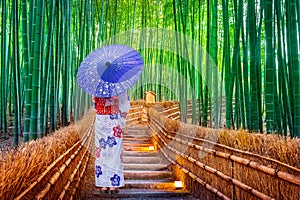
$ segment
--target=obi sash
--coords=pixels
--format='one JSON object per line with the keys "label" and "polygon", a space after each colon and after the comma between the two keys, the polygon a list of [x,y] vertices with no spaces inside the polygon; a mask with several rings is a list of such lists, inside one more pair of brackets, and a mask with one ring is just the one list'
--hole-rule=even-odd
{"label": "obi sash", "polygon": [[96,111],[96,114],[101,115],[105,115],[118,114],[119,110],[118,99],[118,97],[102,98],[98,97],[94,97],[94,103]]}

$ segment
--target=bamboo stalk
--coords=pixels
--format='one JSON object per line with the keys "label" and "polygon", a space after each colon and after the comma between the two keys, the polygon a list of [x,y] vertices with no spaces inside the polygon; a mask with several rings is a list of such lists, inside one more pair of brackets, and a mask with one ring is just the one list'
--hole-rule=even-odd
{"label": "bamboo stalk", "polygon": [[73,199],[73,197],[75,194],[78,187],[80,183],[80,181],[82,178],[86,169],[87,165],[87,162],[86,165],[83,170],[79,177],[79,178],[76,184],[72,193],[70,194],[72,194],[72,198],[69,199]]}
{"label": "bamboo stalk", "polygon": [[278,171],[277,174],[278,177],[287,181],[293,183],[297,185],[300,185],[300,178],[291,174],[285,173],[287,172]]}
{"label": "bamboo stalk", "polygon": [[43,188],[45,189],[41,191],[35,198],[36,199],[43,199],[43,198],[51,188],[51,184],[47,184],[45,188]]}
{"label": "bamboo stalk", "polygon": [[[50,190],[51,186],[54,186],[57,181],[61,176],[64,172],[67,166],[69,166],[71,162],[74,159],[69,158],[60,168],[50,179],[45,189],[44,189],[35,197],[38,199],[43,199],[45,196]],[[76,151],[75,153],[71,155],[71,156],[75,154],[75,155],[79,155],[78,154],[79,151]],[[82,149],[82,146],[80,146],[79,149]],[[74,155],[73,158],[75,157]]]}
{"label": "bamboo stalk", "polygon": [[77,183],[72,193],[72,197],[71,195],[70,200],[72,200],[77,188],[78,188],[80,180],[81,180],[84,174],[84,172],[85,172],[87,167],[88,161],[87,161],[80,175]]}
{"label": "bamboo stalk", "polygon": [[235,156],[236,155],[232,155],[231,154],[230,159],[234,161],[242,164],[246,166],[251,162],[250,160]]}
{"label": "bamboo stalk", "polygon": [[[50,179],[49,181],[50,187],[48,188],[50,188],[52,184],[52,187],[61,175],[60,171],[62,171],[63,172],[65,168],[66,166],[67,165],[63,165],[60,169],[60,170],[55,173]],[[46,193],[50,190],[44,190],[39,194],[43,194],[43,191],[47,191],[44,193]],[[63,170],[61,170],[62,168]],[[43,196],[42,197],[43,199]]]}
{"label": "bamboo stalk", "polygon": [[[81,165],[84,165],[85,166],[89,159],[89,155],[87,156],[86,157],[87,152],[86,150],[82,157],[80,161],[75,167],[75,168],[68,181],[64,188],[59,197],[59,199],[63,199],[66,192],[69,188],[74,179],[74,178],[77,174],[79,170]],[[86,160],[84,163],[84,159]]]}
{"label": "bamboo stalk", "polygon": [[46,168],[46,169],[39,178],[28,187],[28,188],[15,198],[15,200],[18,200],[22,198],[34,188],[39,183],[49,174],[52,169],[56,167],[56,165],[62,161],[66,156],[71,153],[73,149],[80,145],[80,141],[77,142],[77,143],[73,145],[70,149],[63,154]]}
{"label": "bamboo stalk", "polygon": [[[63,199],[65,195],[66,192],[73,181],[75,176],[79,170],[81,165],[84,165],[86,167],[88,161],[90,156],[88,153],[89,145],[90,147],[90,141],[89,143],[79,162],[75,167],[73,172],[69,178],[67,183],[61,193],[59,197],[59,199]],[[85,163],[84,161],[85,158]],[[83,172],[85,171],[84,169]]]}

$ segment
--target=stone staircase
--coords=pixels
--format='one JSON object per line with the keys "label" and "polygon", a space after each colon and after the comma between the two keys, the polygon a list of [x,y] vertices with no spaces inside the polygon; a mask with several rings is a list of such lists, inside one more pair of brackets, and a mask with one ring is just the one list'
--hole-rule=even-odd
{"label": "stone staircase", "polygon": [[162,163],[158,152],[152,151],[149,150],[149,146],[152,146],[147,126],[143,125],[129,125],[124,129],[123,140],[123,159],[124,165],[125,187],[120,190],[118,194],[102,194],[96,195],[102,199],[178,199],[193,199],[187,191],[175,188],[172,173],[168,168],[167,164]]}
{"label": "stone staircase", "polygon": [[129,125],[125,131],[123,138],[123,152],[124,172],[126,188],[161,189],[175,189],[173,183],[172,172],[168,170],[167,164],[163,164],[157,152],[153,152],[149,151],[149,146],[153,145],[150,139],[150,135],[149,134],[146,126],[138,126],[137,125],[130,127]]}

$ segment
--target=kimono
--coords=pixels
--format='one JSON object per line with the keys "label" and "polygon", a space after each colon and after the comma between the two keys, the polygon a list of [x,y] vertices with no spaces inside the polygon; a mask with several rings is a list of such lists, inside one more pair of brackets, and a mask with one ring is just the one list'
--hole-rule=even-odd
{"label": "kimono", "polygon": [[121,156],[122,150],[122,129],[125,125],[125,118],[130,108],[130,102],[127,94],[125,93],[118,96],[109,98],[104,98],[94,97],[94,103],[96,111],[95,128],[95,183],[96,187],[120,187],[124,186],[123,164]]}

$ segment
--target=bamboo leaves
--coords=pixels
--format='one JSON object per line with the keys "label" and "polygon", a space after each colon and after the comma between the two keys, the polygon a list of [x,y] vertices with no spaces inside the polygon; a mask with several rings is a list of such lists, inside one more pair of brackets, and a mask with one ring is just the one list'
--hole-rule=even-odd
{"label": "bamboo leaves", "polygon": [[[31,0],[10,1],[1,1],[1,53],[0,95],[1,131],[6,134],[9,115],[13,113],[16,117],[16,133],[21,134],[24,125],[24,141],[41,137],[63,125],[67,125],[73,119],[79,119],[90,106],[90,98],[77,86],[75,81],[77,69],[83,59],[93,50],[109,43],[123,43],[115,36],[119,33],[128,32],[128,44],[137,47],[146,62],[145,71],[138,83],[138,87],[132,99],[143,98],[145,92],[151,89],[156,93],[159,100],[178,99],[181,103],[182,120],[190,122],[188,116],[192,116],[191,122],[205,126],[210,125],[216,128],[224,125],[228,128],[245,128],[254,131],[300,136],[300,99],[299,14],[299,1],[295,0],[209,0],[205,1],[195,0],[168,0],[163,2],[142,0],[117,1],[99,0],[57,0],[53,1]],[[187,104],[192,100],[192,110]],[[174,37],[170,37],[171,33],[179,33]],[[195,46],[199,46],[207,52],[199,50]],[[159,29],[146,29],[152,26]],[[196,44],[191,46],[190,39]],[[219,103],[225,98],[224,105]],[[171,87],[164,87],[165,82]],[[158,31],[164,30],[163,35]],[[154,38],[161,38],[160,42]],[[169,48],[173,52],[166,52]],[[170,67],[165,69],[162,65]],[[213,64],[217,70],[212,69]],[[220,108],[225,105],[225,110]]]}

